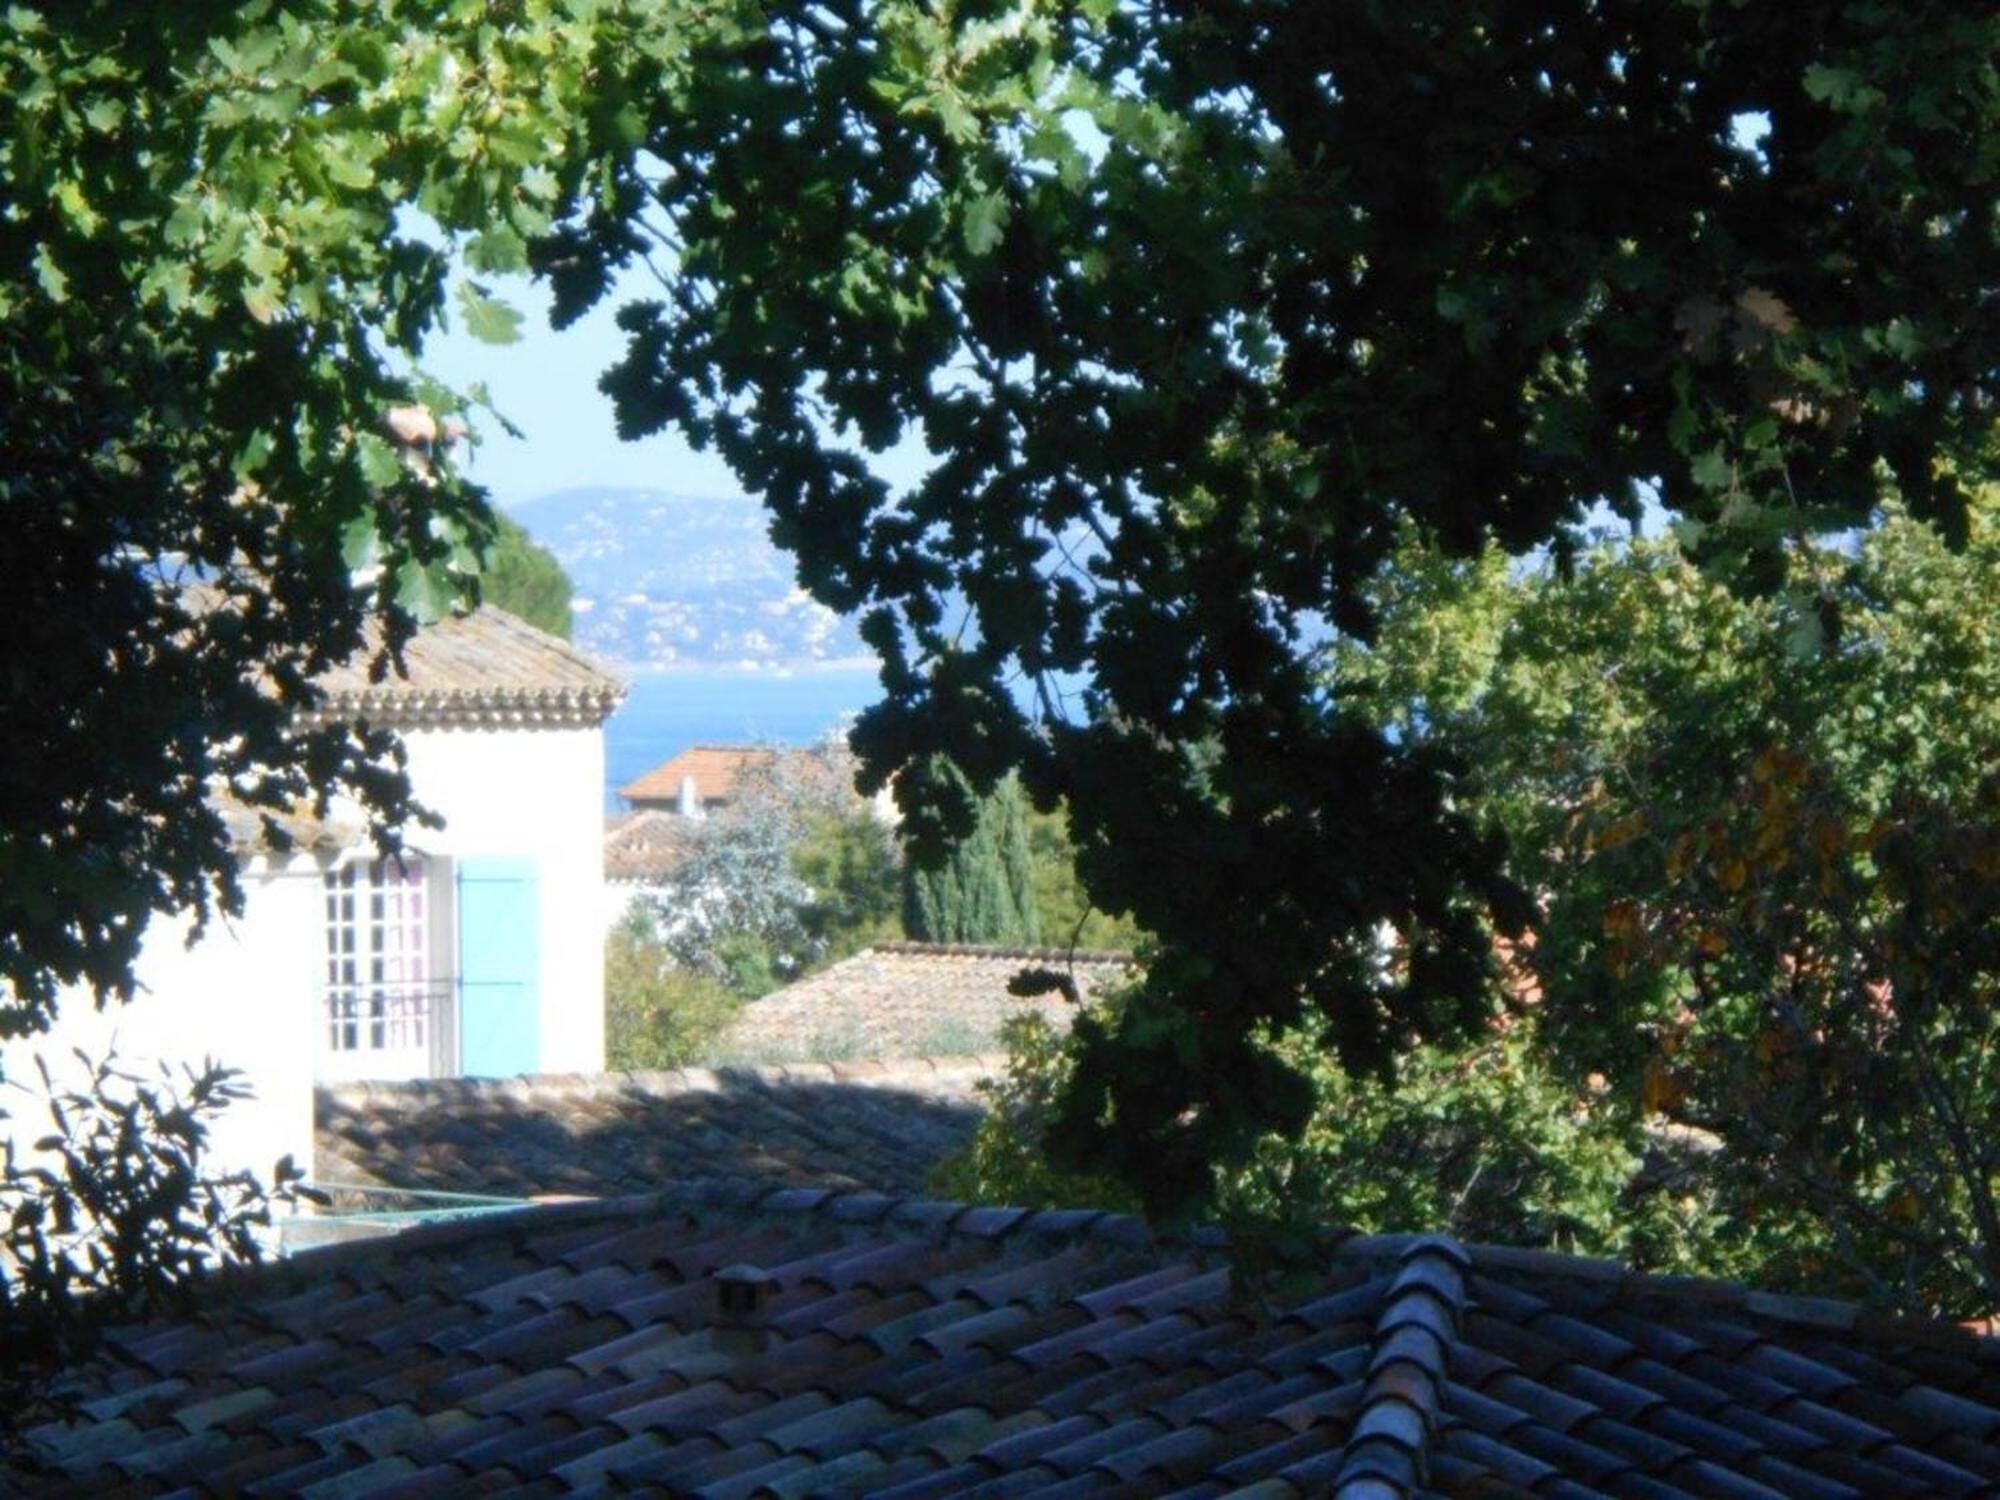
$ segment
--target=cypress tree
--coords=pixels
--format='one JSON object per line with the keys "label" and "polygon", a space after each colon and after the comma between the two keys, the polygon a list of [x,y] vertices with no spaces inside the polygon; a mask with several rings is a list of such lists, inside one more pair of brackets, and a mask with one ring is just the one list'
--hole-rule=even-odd
{"label": "cypress tree", "polygon": [[[979,802],[975,824],[967,836],[953,844],[941,866],[927,870],[906,859],[904,875],[904,925],[907,936],[916,941],[1032,946],[1040,942],[1040,923],[1034,891],[1032,855],[1028,838],[1025,800],[1017,779],[1010,776]],[[954,766],[944,774],[960,776]]]}

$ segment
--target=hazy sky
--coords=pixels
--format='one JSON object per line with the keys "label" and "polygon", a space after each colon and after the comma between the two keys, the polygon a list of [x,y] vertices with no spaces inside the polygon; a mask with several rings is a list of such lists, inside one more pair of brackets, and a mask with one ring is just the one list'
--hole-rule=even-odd
{"label": "hazy sky", "polygon": [[[540,495],[577,486],[644,487],[705,496],[737,495],[742,490],[725,464],[714,453],[697,453],[671,431],[639,442],[621,442],[616,433],[610,399],[597,388],[598,378],[623,352],[624,336],[614,323],[617,306],[648,296],[649,281],[643,271],[630,275],[586,317],[560,333],[548,328],[548,294],[525,276],[486,282],[493,292],[525,315],[519,341],[508,345],[485,344],[458,328],[428,345],[424,365],[431,374],[460,390],[484,380],[496,407],[525,434],[516,440],[486,417],[474,422],[482,441],[462,462],[503,507],[513,508]],[[923,449],[910,443],[876,460],[875,469],[897,483],[907,483],[922,470]]]}
{"label": "hazy sky", "polygon": [[[548,328],[548,296],[528,278],[508,278],[493,284],[493,291],[525,315],[521,338],[511,345],[487,345],[458,328],[428,346],[424,364],[433,375],[459,389],[484,380],[498,409],[523,431],[524,438],[513,439],[487,418],[476,422],[482,440],[465,461],[471,476],[487,486],[497,502],[510,508],[544,493],[582,485],[634,486],[706,495],[740,494],[740,487],[718,456],[696,453],[675,435],[660,435],[635,444],[618,440],[609,399],[596,387],[599,376],[621,353],[624,339],[614,322],[616,301],[608,299],[582,320],[559,333]],[[643,284],[635,280],[625,286],[629,298],[643,295]]]}

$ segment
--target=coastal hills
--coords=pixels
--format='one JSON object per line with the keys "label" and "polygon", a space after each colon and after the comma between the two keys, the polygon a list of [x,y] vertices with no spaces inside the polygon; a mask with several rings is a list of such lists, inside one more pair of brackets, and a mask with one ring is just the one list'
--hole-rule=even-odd
{"label": "coastal hills", "polygon": [[769,540],[765,512],[749,498],[687,495],[663,490],[601,486],[564,489],[512,506],[513,516],[564,565],[574,584],[575,639],[584,649],[630,672],[682,666],[770,666],[843,661],[867,655],[852,623],[815,602],[797,587],[791,559]]}

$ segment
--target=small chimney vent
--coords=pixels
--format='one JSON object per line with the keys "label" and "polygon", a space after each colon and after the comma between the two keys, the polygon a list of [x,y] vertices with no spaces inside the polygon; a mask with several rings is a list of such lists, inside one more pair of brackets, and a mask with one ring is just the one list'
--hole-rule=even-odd
{"label": "small chimney vent", "polygon": [[755,1265],[737,1264],[717,1270],[710,1276],[716,1291],[717,1347],[726,1352],[745,1354],[761,1352],[768,1342],[768,1331],[763,1322],[764,1311],[777,1291],[778,1283],[770,1273]]}

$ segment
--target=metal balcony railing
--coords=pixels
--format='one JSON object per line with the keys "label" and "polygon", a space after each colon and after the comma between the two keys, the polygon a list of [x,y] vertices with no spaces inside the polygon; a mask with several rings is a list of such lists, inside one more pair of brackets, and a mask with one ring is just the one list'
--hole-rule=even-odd
{"label": "metal balcony railing", "polygon": [[367,981],[329,986],[323,993],[321,1015],[322,1076],[351,1078],[375,1076],[438,1076],[456,1072],[454,984],[448,977],[417,981]]}

